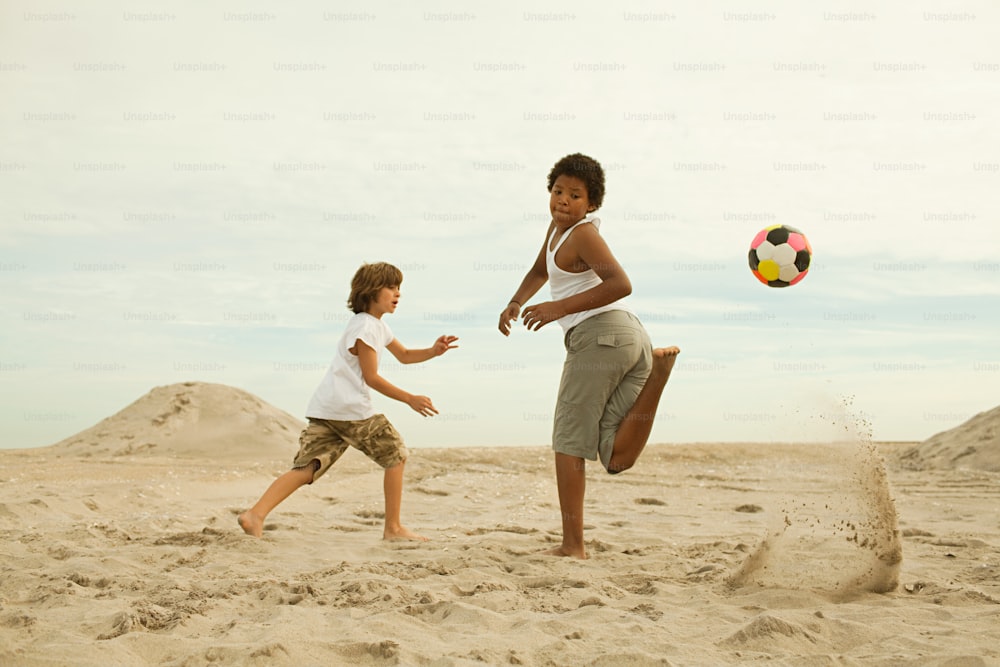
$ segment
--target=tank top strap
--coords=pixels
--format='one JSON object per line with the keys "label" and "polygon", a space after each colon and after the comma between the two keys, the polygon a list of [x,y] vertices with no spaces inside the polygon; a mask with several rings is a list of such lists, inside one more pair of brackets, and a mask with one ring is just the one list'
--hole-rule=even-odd
{"label": "tank top strap", "polygon": [[554,255],[569,236],[573,230],[574,230],[579,226],[586,223],[592,223],[594,219],[588,216],[587,216],[575,224],[564,232],[557,242],[555,248],[550,249],[552,242],[552,238],[558,230],[554,229],[551,234],[546,245],[547,252]]}

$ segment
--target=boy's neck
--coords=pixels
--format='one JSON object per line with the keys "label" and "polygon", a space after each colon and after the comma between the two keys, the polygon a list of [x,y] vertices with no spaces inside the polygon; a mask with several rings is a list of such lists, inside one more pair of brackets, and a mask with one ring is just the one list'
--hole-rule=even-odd
{"label": "boy's neck", "polygon": [[363,311],[367,314],[368,314],[377,319],[381,319],[382,315],[386,314],[383,312],[374,312],[370,309],[365,311]]}
{"label": "boy's neck", "polygon": [[596,211],[589,211],[582,217],[578,219],[571,223],[566,224],[564,228],[569,228],[593,216]]}

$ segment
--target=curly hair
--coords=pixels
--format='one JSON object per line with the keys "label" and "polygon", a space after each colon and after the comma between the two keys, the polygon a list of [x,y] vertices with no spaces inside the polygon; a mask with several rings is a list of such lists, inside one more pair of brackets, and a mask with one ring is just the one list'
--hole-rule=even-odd
{"label": "curly hair", "polygon": [[578,178],[584,182],[590,204],[596,209],[602,205],[605,191],[605,177],[603,169],[598,161],[580,153],[575,153],[564,157],[557,162],[548,175],[548,189],[550,193],[558,176],[564,175]]}
{"label": "curly hair", "polygon": [[393,265],[383,262],[371,263],[365,263],[356,272],[351,283],[351,290],[346,306],[355,313],[365,312],[380,290],[385,287],[400,287],[403,277],[401,270]]}

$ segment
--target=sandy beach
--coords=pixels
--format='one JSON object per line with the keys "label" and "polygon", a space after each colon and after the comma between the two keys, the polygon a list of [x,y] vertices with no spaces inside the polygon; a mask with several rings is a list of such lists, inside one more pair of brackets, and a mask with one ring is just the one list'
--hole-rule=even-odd
{"label": "sandy beach", "polygon": [[980,446],[977,467],[950,466],[921,454],[920,443],[746,443],[652,444],[634,469],[613,478],[590,466],[586,521],[589,561],[538,556],[559,539],[559,517],[551,454],[547,447],[412,449],[402,519],[430,542],[382,542],[381,469],[353,450],[325,478],[299,491],[270,516],[261,540],[243,534],[235,519],[289,463],[301,422],[234,388],[190,383],[159,388],[80,435],[46,448],[0,451],[0,665],[58,665],[880,665],[969,667],[1000,664],[1000,473]]}

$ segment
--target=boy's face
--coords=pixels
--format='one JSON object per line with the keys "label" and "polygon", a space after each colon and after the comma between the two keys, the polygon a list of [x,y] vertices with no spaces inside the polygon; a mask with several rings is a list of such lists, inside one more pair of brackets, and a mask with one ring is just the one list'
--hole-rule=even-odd
{"label": "boy's face", "polygon": [[374,299],[370,303],[367,312],[380,319],[383,314],[395,312],[400,296],[400,291],[399,286],[382,287],[376,294]]}
{"label": "boy's face", "polygon": [[576,177],[565,175],[560,175],[556,179],[550,192],[550,210],[553,220],[558,227],[568,227],[580,221],[590,212],[597,209],[590,204],[586,186],[583,180]]}

